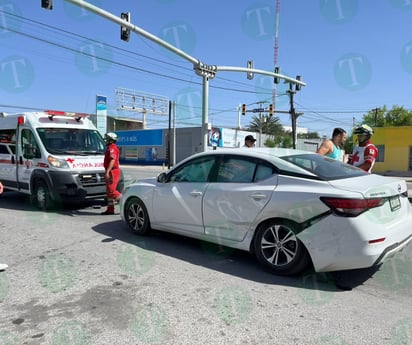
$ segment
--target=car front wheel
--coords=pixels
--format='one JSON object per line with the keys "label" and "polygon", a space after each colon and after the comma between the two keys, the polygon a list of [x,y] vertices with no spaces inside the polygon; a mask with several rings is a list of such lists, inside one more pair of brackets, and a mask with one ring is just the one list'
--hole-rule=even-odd
{"label": "car front wheel", "polygon": [[44,181],[40,180],[35,182],[34,191],[32,198],[32,200],[36,207],[44,211],[51,209],[53,201],[51,197],[50,191],[47,185]]}
{"label": "car front wheel", "polygon": [[307,267],[310,262],[309,254],[301,241],[297,238],[296,233],[297,226],[291,222],[280,220],[274,220],[263,224],[258,229],[254,241],[254,251],[257,258],[260,263],[273,272],[280,275],[294,275],[300,273]]}
{"label": "car front wheel", "polygon": [[133,232],[140,235],[146,235],[150,230],[150,222],[148,213],[146,208],[142,200],[138,198],[134,197],[129,199],[126,203],[125,210],[125,219],[128,225]]}

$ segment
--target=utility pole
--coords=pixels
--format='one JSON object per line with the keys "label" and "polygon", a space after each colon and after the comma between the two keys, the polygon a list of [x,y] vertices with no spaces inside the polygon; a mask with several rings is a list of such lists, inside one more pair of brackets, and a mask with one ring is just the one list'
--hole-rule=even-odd
{"label": "utility pole", "polygon": [[268,108],[263,108],[263,104],[266,102],[256,102],[259,104],[259,108],[252,109],[250,110],[246,110],[246,104],[241,104],[242,114],[244,115],[248,112],[259,113],[259,124],[260,124],[259,128],[260,138],[259,142],[261,142],[261,137],[264,123],[266,122],[266,116],[262,115],[267,112],[271,116],[276,113],[290,114],[291,117],[293,142],[293,149],[296,149],[297,135],[297,117],[304,114],[301,112],[296,112],[294,105],[294,94],[299,90],[293,89],[293,85],[291,82],[289,88],[287,92],[289,94],[290,102],[290,110],[279,110],[273,109],[273,104],[270,104]]}
{"label": "utility pole", "polygon": [[266,121],[266,117],[263,115],[262,117],[262,110],[265,111],[263,107],[264,102],[259,102],[259,120],[260,124],[259,129],[259,147],[261,147],[262,143],[262,135],[264,124]]}
{"label": "utility pole", "polygon": [[290,82],[289,86],[289,90],[287,92],[289,95],[290,104],[290,108],[289,112],[291,117],[292,131],[292,137],[293,149],[296,149],[297,135],[297,117],[304,114],[300,112],[296,112],[294,106],[294,95],[297,91],[293,90],[293,86]]}
{"label": "utility pole", "polygon": [[376,128],[377,125],[377,121],[378,111],[381,109],[379,108],[376,108],[372,109],[374,112],[374,124]]}

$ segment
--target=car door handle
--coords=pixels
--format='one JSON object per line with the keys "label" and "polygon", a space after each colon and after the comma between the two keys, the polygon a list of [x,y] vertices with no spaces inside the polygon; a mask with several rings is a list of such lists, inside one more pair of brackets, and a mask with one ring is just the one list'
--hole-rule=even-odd
{"label": "car door handle", "polygon": [[190,196],[191,195],[195,197],[201,196],[203,193],[200,191],[194,191],[190,192]]}
{"label": "car door handle", "polygon": [[266,199],[267,197],[267,195],[266,194],[258,193],[254,193],[256,194],[252,194],[251,197],[254,199]]}

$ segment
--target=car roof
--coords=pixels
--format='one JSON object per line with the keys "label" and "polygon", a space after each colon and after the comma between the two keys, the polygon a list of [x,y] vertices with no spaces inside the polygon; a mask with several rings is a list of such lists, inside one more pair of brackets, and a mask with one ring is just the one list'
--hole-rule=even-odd
{"label": "car roof", "polygon": [[210,150],[191,155],[178,163],[172,170],[179,167],[189,161],[201,157],[226,155],[237,156],[235,155],[246,156],[256,159],[264,160],[270,162],[278,167],[278,168],[296,173],[307,175],[315,175],[312,173],[307,171],[301,167],[298,166],[281,158],[285,156],[302,155],[317,155],[316,153],[307,151],[282,148],[222,148],[214,150]]}
{"label": "car roof", "polygon": [[306,154],[316,154],[316,153],[308,151],[294,149],[288,148],[263,148],[223,148],[215,150],[211,150],[203,152],[198,155],[211,154],[215,154],[219,155],[220,154],[245,155],[264,159],[268,159],[270,160],[276,157],[277,158],[286,156],[290,156]]}
{"label": "car roof", "polygon": [[316,153],[307,151],[293,149],[283,148],[221,148],[216,150],[210,150],[203,152],[197,153],[190,156],[179,162],[178,166],[196,157],[208,156],[227,155],[236,155],[247,156],[260,159],[269,161],[274,163],[280,160],[284,161],[280,157],[306,154],[311,154],[316,155]]}

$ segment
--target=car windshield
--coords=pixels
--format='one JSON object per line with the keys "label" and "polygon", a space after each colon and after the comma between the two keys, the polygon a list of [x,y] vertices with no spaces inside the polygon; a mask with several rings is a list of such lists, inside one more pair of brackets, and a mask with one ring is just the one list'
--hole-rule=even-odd
{"label": "car windshield", "polygon": [[279,157],[282,159],[316,175],[320,178],[324,180],[330,180],[343,179],[352,177],[361,176],[368,173],[358,168],[340,161],[336,160],[316,154],[301,154],[299,155],[294,155]]}
{"label": "car windshield", "polygon": [[83,155],[104,154],[105,150],[105,144],[103,138],[97,130],[64,128],[38,128],[37,131],[45,147],[49,153],[56,154],[76,154]]}

